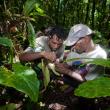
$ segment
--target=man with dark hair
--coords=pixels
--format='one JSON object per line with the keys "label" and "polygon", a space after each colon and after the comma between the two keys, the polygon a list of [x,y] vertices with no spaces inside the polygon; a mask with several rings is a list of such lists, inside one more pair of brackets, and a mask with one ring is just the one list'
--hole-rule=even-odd
{"label": "man with dark hair", "polygon": [[44,87],[43,82],[44,77],[42,69],[37,65],[41,62],[41,59],[44,59],[46,65],[48,65],[50,62],[53,63],[56,61],[58,61],[58,59],[62,59],[64,52],[65,47],[63,43],[67,36],[65,34],[64,30],[62,28],[56,27],[52,27],[51,30],[49,30],[48,36],[41,36],[37,38],[36,39],[35,44],[35,48],[29,47],[21,54],[20,53],[19,58],[21,62],[27,62],[32,61],[35,63],[32,63],[32,68],[36,71],[38,79],[39,79],[41,83],[40,82],[41,86],[40,84],[41,91]]}
{"label": "man with dark hair", "polygon": [[61,55],[62,57],[64,51],[64,47],[63,43],[67,36],[65,34],[64,30],[62,28],[58,27],[54,26],[56,27],[52,27],[52,29],[50,31],[48,36],[42,36],[38,38],[36,38],[35,45],[36,45],[35,48],[28,47],[25,51],[25,52],[20,55],[19,57],[20,61],[32,61],[42,58],[49,60],[52,62],[54,62],[57,58],[61,58]]}

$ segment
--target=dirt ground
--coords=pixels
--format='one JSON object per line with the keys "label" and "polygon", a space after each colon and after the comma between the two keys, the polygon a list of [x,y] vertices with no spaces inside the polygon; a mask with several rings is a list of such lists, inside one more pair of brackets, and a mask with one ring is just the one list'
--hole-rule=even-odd
{"label": "dirt ground", "polygon": [[46,110],[110,110],[110,97],[101,98],[97,99],[89,99],[81,97],[75,96],[74,93],[74,89],[71,91],[67,93],[65,93],[65,90],[68,90],[67,89],[68,87],[64,90],[62,91],[60,87],[56,86],[50,86],[43,94],[42,101],[46,104],[45,109]]}

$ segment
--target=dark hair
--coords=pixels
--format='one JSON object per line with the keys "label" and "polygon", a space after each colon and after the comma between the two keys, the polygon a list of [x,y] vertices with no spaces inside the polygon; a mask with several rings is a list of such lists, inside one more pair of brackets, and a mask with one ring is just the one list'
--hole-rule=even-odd
{"label": "dark hair", "polygon": [[66,40],[67,36],[67,35],[63,28],[56,26],[52,27],[51,27],[48,33],[48,35],[52,37],[54,35],[56,35],[59,39]]}
{"label": "dark hair", "polygon": [[53,28],[51,25],[50,27],[46,28],[45,31],[45,35],[48,36],[49,36],[51,31]]}

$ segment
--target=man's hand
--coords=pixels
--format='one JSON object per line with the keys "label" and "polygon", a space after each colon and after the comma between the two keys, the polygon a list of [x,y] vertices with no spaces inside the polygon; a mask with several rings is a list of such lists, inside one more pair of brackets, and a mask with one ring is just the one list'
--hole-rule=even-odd
{"label": "man's hand", "polygon": [[67,65],[62,63],[55,63],[55,70],[60,73],[65,74],[67,75],[70,71],[71,73],[71,69],[69,69]]}
{"label": "man's hand", "polygon": [[56,54],[54,52],[50,52],[45,51],[41,52],[42,57],[46,59],[51,61],[52,62],[56,61]]}
{"label": "man's hand", "polygon": [[79,73],[79,71],[73,71],[64,64],[60,63],[56,63],[55,66],[55,70],[59,72],[60,73],[67,75],[73,78],[74,79],[79,80],[77,81],[83,82],[84,80],[84,79]]}

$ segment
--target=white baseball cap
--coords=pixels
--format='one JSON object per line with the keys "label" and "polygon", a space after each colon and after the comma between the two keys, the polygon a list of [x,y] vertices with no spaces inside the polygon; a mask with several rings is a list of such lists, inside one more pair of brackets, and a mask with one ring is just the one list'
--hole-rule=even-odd
{"label": "white baseball cap", "polygon": [[93,31],[87,26],[83,24],[78,24],[74,25],[73,27],[71,27],[68,37],[65,42],[66,47],[67,46],[71,46],[75,44],[80,38],[84,37],[93,33]]}

